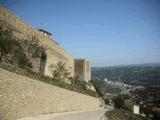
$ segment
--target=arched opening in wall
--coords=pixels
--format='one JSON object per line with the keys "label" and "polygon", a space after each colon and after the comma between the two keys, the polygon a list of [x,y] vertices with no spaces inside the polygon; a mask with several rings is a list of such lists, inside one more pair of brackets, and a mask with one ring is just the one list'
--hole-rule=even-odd
{"label": "arched opening in wall", "polygon": [[47,58],[47,56],[45,52],[42,52],[41,58],[40,65],[39,73],[43,75],[44,75],[46,62]]}

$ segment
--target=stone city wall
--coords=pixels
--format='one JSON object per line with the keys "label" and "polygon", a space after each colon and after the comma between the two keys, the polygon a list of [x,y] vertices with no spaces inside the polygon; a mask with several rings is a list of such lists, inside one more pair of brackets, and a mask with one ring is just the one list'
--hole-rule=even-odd
{"label": "stone city wall", "polygon": [[25,117],[34,116],[44,114],[56,113],[61,112],[65,112],[92,109],[99,108],[100,105],[101,107],[101,101],[97,98],[85,95],[75,92],[61,88],[51,85],[35,80],[10,72],[0,68],[0,120],[13,120]]}
{"label": "stone city wall", "polygon": [[75,77],[80,80],[82,80],[88,82],[90,79],[91,81],[91,65],[90,61],[89,61],[85,59],[75,59],[74,61],[75,73]]}
{"label": "stone city wall", "polygon": [[69,69],[71,73],[71,76],[74,76],[74,60],[72,56],[68,53],[53,40],[50,37],[46,36],[30,25],[25,22],[21,19],[16,16],[15,15],[4,8],[0,6],[0,20],[1,26],[5,27],[4,28],[9,26],[9,27],[13,29],[13,33],[15,37],[19,38],[21,40],[38,40],[39,44],[45,47],[46,48],[47,60],[46,59],[45,74],[47,75],[51,75],[49,71],[48,70],[48,66],[51,64],[58,63],[56,62],[62,60],[60,61],[66,62],[67,66]]}

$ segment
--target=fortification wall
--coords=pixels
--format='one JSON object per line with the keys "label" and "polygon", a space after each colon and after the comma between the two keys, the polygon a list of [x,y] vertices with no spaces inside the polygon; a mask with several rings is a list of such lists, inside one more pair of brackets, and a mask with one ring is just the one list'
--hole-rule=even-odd
{"label": "fortification wall", "polygon": [[91,81],[91,65],[90,61],[83,59],[75,59],[74,62],[75,73],[75,77],[80,80],[82,80],[88,82],[90,79]]}
{"label": "fortification wall", "polygon": [[85,60],[85,80],[91,80],[91,62],[87,60]]}
{"label": "fortification wall", "polygon": [[[67,66],[69,69],[71,73],[71,76],[74,76],[74,60],[72,56],[68,53],[61,47],[55,43],[52,39],[46,36],[33,27],[22,20],[16,16],[15,15],[4,8],[0,6],[0,17],[1,25],[5,28],[9,26],[9,27],[13,29],[13,33],[15,37],[19,38],[19,40],[26,40],[30,41],[34,40],[38,40],[39,44],[45,47],[46,49],[47,59],[45,69],[45,74],[47,75],[51,75],[49,71],[48,70],[48,66],[53,63],[53,64],[60,60],[66,62]],[[6,27],[5,25],[6,23]]]}
{"label": "fortification wall", "polygon": [[0,120],[14,120],[22,117],[26,117],[38,115],[42,114],[72,111],[74,111],[92,109],[99,108],[99,107],[101,103],[99,99],[100,98],[96,98],[78,93],[68,90],[54,86],[35,80],[13,73],[10,72],[0,68]]}

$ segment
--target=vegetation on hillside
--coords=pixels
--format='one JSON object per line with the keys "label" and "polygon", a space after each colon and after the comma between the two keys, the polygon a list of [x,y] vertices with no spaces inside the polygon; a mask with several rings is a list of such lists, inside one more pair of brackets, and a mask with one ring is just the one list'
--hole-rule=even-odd
{"label": "vegetation on hillside", "polygon": [[117,97],[119,96],[113,98],[114,107],[117,108],[124,108],[124,99],[121,97]]}
{"label": "vegetation on hillside", "polygon": [[70,73],[66,66],[66,63],[62,61],[59,61],[55,64],[51,64],[48,68],[52,75],[52,78],[57,80],[61,80],[68,79],[70,74]]}
{"label": "vegetation on hillside", "polygon": [[37,41],[35,40],[31,40],[29,43],[26,39],[26,41],[18,40],[17,38],[13,37],[12,32],[10,29],[5,29],[4,31],[1,27],[0,29],[0,62],[3,63],[11,64],[20,67],[27,67],[32,68],[32,59],[37,58],[44,58],[46,57],[45,50],[42,46],[38,45]]}
{"label": "vegetation on hillside", "polygon": [[55,64],[51,64],[48,68],[52,75],[52,79],[55,80],[56,80],[60,81],[65,82],[74,86],[77,88],[78,88],[82,89],[87,90],[87,86],[90,86],[91,83],[87,83],[86,81],[82,81],[78,79],[71,77],[70,76],[71,72],[70,74],[69,69],[67,69],[66,63],[62,61],[59,61]]}
{"label": "vegetation on hillside", "polygon": [[14,38],[11,35],[11,31],[7,30],[3,31],[5,30],[0,29],[0,62],[12,64],[20,66],[22,65],[28,67],[32,67],[32,65],[30,61],[27,57],[25,53],[22,51],[24,51],[22,47],[18,41]]}
{"label": "vegetation on hillside", "polygon": [[139,85],[155,85],[160,84],[160,65],[155,65],[149,64],[151,65],[144,65],[122,66],[107,67],[97,68],[92,68],[92,79],[95,80],[104,80],[104,78],[107,78],[108,80],[115,81],[121,81],[128,84]]}
{"label": "vegetation on hillside", "polygon": [[32,69],[27,68],[23,68],[23,69],[12,65],[4,64],[0,63],[0,68],[2,68],[8,70],[8,71],[16,73],[21,75],[26,76],[30,78],[44,82],[48,84],[53,85],[64,88],[70,90],[81,93],[87,95],[94,96],[92,97],[97,97],[97,93],[94,91],[88,89],[84,89],[84,83],[80,81],[78,83],[74,84],[68,84],[63,81],[57,80],[55,79],[54,81],[52,78],[45,76],[39,74],[33,71],[32,70]]}
{"label": "vegetation on hillside", "polygon": [[135,90],[132,94],[137,97],[133,97],[135,98],[133,99],[135,103],[140,104],[140,111],[145,114],[148,115],[148,114],[152,114],[154,115],[159,114],[159,118],[160,118],[160,114],[158,113],[155,112],[157,111],[153,111],[153,108],[156,107],[160,108],[160,86],[150,86],[143,89],[137,90]]}
{"label": "vegetation on hillside", "polygon": [[121,92],[121,88],[117,86],[113,85],[111,85],[107,83],[103,80],[92,80],[92,82],[95,88],[99,95],[99,96],[103,96],[107,93],[115,93],[119,94]]}
{"label": "vegetation on hillside", "polygon": [[105,115],[108,119],[109,120],[145,120],[145,119],[139,116],[134,114],[131,112],[125,110],[119,109],[113,109],[115,110],[107,111],[105,114]]}

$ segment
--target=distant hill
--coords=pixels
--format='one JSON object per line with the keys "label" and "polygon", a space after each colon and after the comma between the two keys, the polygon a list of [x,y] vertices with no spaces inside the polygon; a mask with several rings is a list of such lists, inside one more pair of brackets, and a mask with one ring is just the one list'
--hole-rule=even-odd
{"label": "distant hill", "polygon": [[112,81],[121,81],[128,84],[139,85],[155,85],[160,84],[160,63],[144,63],[146,64],[141,64],[123,65],[114,66],[102,67],[92,67],[92,80],[103,80],[105,78]]}

